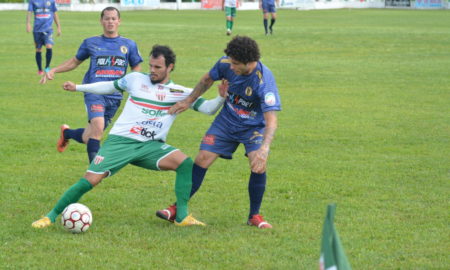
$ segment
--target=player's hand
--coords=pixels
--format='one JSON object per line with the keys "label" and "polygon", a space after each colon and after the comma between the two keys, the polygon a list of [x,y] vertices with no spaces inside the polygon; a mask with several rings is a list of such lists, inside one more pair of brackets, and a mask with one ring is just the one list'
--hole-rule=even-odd
{"label": "player's hand", "polygon": [[63,89],[67,91],[74,91],[72,92],[76,91],[76,84],[70,81],[66,81],[63,85]]}
{"label": "player's hand", "polygon": [[31,31],[31,24],[27,24],[26,27],[27,34],[28,33],[32,32]]}
{"label": "player's hand", "polygon": [[178,114],[182,112],[183,112],[189,108],[191,104],[192,103],[185,99],[183,100],[178,102],[169,109],[168,113],[171,114]]}
{"label": "player's hand", "polygon": [[48,80],[52,80],[54,79],[54,75],[55,73],[54,69],[51,69],[49,72],[45,73],[45,75],[41,78],[40,82],[41,84],[45,84]]}
{"label": "player's hand", "polygon": [[228,96],[228,92],[229,84],[227,80],[223,79],[222,80],[222,81],[218,86],[219,95],[224,98],[226,98]]}
{"label": "player's hand", "polygon": [[59,26],[57,29],[57,36],[61,36],[61,29]]}
{"label": "player's hand", "polygon": [[254,172],[260,174],[264,173],[266,170],[267,161],[268,157],[269,149],[262,147],[255,151],[256,152],[252,156],[250,164],[252,172]]}

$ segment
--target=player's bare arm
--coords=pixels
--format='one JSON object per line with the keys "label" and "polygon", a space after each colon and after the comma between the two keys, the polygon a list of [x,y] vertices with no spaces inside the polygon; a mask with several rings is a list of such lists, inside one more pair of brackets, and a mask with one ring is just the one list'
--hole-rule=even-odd
{"label": "player's bare arm", "polygon": [[60,73],[70,71],[78,67],[82,62],[75,57],[73,57],[62,64],[54,68],[53,68],[42,77],[40,81],[41,84],[45,84],[47,81],[48,80],[53,80],[54,78],[54,74],[56,73]]}
{"label": "player's bare arm", "polygon": [[272,143],[277,127],[277,120],[276,111],[269,111],[264,113],[264,117],[266,122],[266,125],[263,137],[264,138],[261,146],[258,150],[254,152],[250,159],[250,165],[253,172],[258,173],[262,173],[266,171],[267,161],[271,143]]}
{"label": "player's bare arm", "polygon": [[57,36],[60,36],[61,34],[61,29],[59,17],[57,12],[55,12],[54,15],[54,21],[57,27]]}
{"label": "player's bare arm", "polygon": [[176,104],[169,109],[168,113],[171,114],[177,114],[183,112],[188,109],[193,102],[205,92],[213,85],[214,81],[209,75],[209,73],[206,73],[200,80],[198,84],[195,87],[191,94],[185,99],[176,103]]}
{"label": "player's bare arm", "polygon": [[32,27],[31,26],[31,20],[32,12],[27,12],[26,23],[26,30],[28,33],[31,32]]}

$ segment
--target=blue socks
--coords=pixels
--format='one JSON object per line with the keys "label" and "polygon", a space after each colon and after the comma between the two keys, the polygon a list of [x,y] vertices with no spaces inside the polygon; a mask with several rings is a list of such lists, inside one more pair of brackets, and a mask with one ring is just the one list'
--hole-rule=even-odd
{"label": "blue socks", "polygon": [[192,186],[190,196],[191,197],[195,194],[200,187],[204,179],[207,169],[201,167],[194,163],[192,173]]}
{"label": "blue socks", "polygon": [[46,51],[46,72],[49,71],[49,67],[51,62],[52,56],[52,50],[51,48],[47,48]]}
{"label": "blue socks", "polygon": [[38,68],[39,71],[42,71],[42,54],[41,52],[37,52],[36,51],[35,58]]}
{"label": "blue socks", "polygon": [[100,141],[92,138],[90,138],[87,143],[87,150],[89,161],[90,164],[95,157],[100,148]]}
{"label": "blue socks", "polygon": [[259,174],[252,172],[251,173],[248,187],[250,202],[250,207],[249,220],[254,214],[258,214],[259,212],[263,197],[265,191],[266,181],[266,173]]}
{"label": "blue socks", "polygon": [[81,128],[77,129],[66,129],[64,132],[64,138],[67,139],[73,139],[80,143],[83,143],[82,136],[83,133],[85,129],[84,128]]}

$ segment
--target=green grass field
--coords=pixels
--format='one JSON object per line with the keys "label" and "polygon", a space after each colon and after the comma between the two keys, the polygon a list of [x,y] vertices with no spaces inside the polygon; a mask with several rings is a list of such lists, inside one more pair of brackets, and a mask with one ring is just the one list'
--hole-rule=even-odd
{"label": "green grass field", "polygon": [[[88,63],[74,71],[57,75],[55,81],[39,86],[35,67],[32,35],[25,32],[25,11],[0,12],[0,56],[1,60],[0,105],[0,204],[0,269],[317,269],[320,250],[321,232],[327,204],[337,202],[336,225],[353,269],[448,269],[450,264],[449,220],[450,110],[450,11],[382,10],[342,10],[317,11],[280,10],[274,36],[264,36],[260,11],[239,11],[233,34],[250,35],[260,44],[262,59],[276,77],[284,109],[279,114],[279,127],[271,151],[268,170],[268,184],[261,212],[275,228],[263,231],[245,225],[248,208],[247,188],[249,169],[241,146],[231,161],[219,160],[209,170],[203,186],[191,202],[191,212],[210,226],[203,228],[178,228],[155,217],[154,212],[174,201],[174,172],[153,172],[130,166],[105,181],[81,199],[93,212],[94,224],[86,234],[75,235],[65,232],[59,224],[44,230],[32,229],[31,222],[48,212],[63,192],[83,175],[87,167],[85,146],[73,142],[64,154],[57,153],[55,146],[61,123],[81,128],[86,122],[82,93],[66,93],[60,87],[65,80],[81,81]],[[159,11],[122,12],[121,35],[136,40],[145,59],[144,71],[148,70],[147,54],[154,43],[170,45],[178,55],[177,65],[172,77],[177,83],[192,87],[223,53],[226,42],[224,14],[218,11]],[[63,35],[55,40],[53,66],[73,56],[84,38],[100,34],[99,13],[60,12]],[[191,112],[180,114],[167,141],[195,158],[200,140],[213,118]],[[213,87],[205,96],[213,97],[216,91]]]}

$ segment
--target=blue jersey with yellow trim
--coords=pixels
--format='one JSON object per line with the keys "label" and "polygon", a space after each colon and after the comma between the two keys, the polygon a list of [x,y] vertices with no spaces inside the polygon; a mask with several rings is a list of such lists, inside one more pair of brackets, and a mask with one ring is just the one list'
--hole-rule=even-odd
{"label": "blue jersey with yellow trim", "polygon": [[52,25],[54,17],[54,14],[57,10],[56,5],[54,0],[29,0],[28,11],[30,12],[34,12],[34,25],[33,32],[42,32],[51,33],[53,32]]}
{"label": "blue jersey with yellow trim", "polygon": [[[85,75],[82,83],[85,84],[103,81],[110,81],[115,80],[125,75],[128,66],[134,67],[143,61],[135,42],[129,39],[120,36],[113,38],[108,38],[102,35],[88,38],[83,41],[75,57],[81,62],[90,57],[90,65],[88,70]],[[114,95],[107,95],[111,98],[120,98],[123,96],[117,91]]]}
{"label": "blue jersey with yellow trim", "polygon": [[265,122],[263,113],[269,111],[281,111],[281,104],[276,83],[272,73],[265,65],[258,61],[256,67],[252,73],[248,75],[236,75],[230,68],[230,59],[225,56],[220,59],[209,72],[210,77],[214,80],[218,80],[225,79],[229,82],[228,97],[225,102],[224,106],[214,121],[219,121],[223,124],[237,129],[258,126],[265,127]]}

